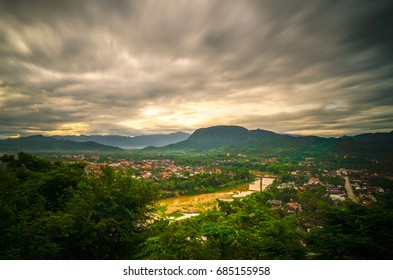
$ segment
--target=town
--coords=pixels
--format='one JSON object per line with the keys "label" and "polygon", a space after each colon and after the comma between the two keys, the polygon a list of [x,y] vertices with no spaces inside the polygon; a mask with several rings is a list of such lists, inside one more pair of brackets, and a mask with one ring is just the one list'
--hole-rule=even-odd
{"label": "town", "polygon": [[[2,180],[1,204],[6,222],[2,228],[8,241],[2,243],[6,250],[4,255],[11,257],[16,252],[11,241],[18,238],[18,258],[51,258],[78,259],[123,258],[130,257],[138,259],[196,259],[213,258],[276,259],[379,259],[391,258],[391,217],[392,177],[390,160],[372,160],[351,156],[263,157],[256,155],[232,154],[202,156],[188,155],[146,155],[126,153],[120,154],[56,154],[35,156],[24,152],[16,155],[1,155],[0,172]],[[137,233],[140,240],[133,250],[129,250],[135,239]],[[123,242],[125,250],[118,246],[119,239]],[[102,251],[101,244],[105,244],[109,249]],[[36,247],[43,243],[45,248]]]}
{"label": "town", "polygon": [[[292,189],[301,192],[307,189],[323,188],[325,195],[330,198],[332,203],[339,203],[349,199],[357,203],[365,205],[376,202],[387,193],[392,191],[392,181],[393,175],[389,169],[384,170],[383,166],[391,163],[389,162],[370,160],[368,166],[360,168],[352,163],[350,168],[343,167],[336,162],[332,163],[331,159],[327,160],[318,160],[312,157],[307,157],[299,161],[289,160],[281,160],[277,158],[264,158],[252,157],[242,154],[233,155],[229,153],[219,157],[201,160],[196,160],[192,157],[179,160],[166,158],[152,159],[134,159],[130,157],[87,155],[82,154],[68,155],[56,155],[55,158],[70,161],[80,161],[85,163],[85,173],[90,174],[100,173],[103,167],[107,166],[114,169],[132,172],[134,177],[159,182],[175,180],[175,184],[181,180],[185,181],[197,175],[214,176],[218,174],[225,175],[228,167],[249,169],[251,175],[258,171],[274,175],[278,178],[270,185],[279,189]],[[348,157],[344,156],[335,160],[344,165]],[[161,184],[167,195],[171,191],[165,188],[166,184]],[[178,190],[174,186],[171,190]],[[233,173],[233,168],[228,172]]]}

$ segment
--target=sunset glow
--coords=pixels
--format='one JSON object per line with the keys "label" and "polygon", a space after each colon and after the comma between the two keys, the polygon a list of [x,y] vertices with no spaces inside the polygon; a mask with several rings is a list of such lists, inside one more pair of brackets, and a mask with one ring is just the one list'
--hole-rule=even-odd
{"label": "sunset glow", "polygon": [[326,136],[352,135],[367,132],[389,131],[393,129],[392,61],[393,35],[386,18],[390,16],[385,1],[309,1],[290,1],[290,4],[278,1],[180,1],[52,1],[34,3],[30,1],[0,1],[0,139],[10,135],[103,134],[137,135],[150,133],[191,132],[198,128],[216,125],[239,125],[252,129],[261,128],[283,133]]}

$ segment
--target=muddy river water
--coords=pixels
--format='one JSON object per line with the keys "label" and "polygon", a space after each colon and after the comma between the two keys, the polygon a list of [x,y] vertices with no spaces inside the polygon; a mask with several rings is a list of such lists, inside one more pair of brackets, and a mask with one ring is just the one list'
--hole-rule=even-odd
{"label": "muddy river water", "polygon": [[[259,178],[258,180],[252,183],[239,186],[235,188],[223,191],[212,193],[203,194],[187,196],[183,196],[166,199],[159,201],[160,205],[164,205],[167,207],[166,212],[168,214],[175,212],[188,213],[199,213],[207,210],[212,208],[217,205],[217,199],[227,201],[231,201],[234,197],[241,198],[261,190],[261,183]],[[273,182],[275,178],[262,178],[262,191]]]}

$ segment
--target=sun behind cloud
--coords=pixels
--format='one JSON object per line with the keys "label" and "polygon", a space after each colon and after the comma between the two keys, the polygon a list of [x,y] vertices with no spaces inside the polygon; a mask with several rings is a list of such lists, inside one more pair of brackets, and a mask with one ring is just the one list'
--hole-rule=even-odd
{"label": "sun behind cloud", "polygon": [[160,111],[160,110],[152,108],[147,109],[142,111],[143,115],[149,116],[153,116],[159,113]]}
{"label": "sun behind cloud", "polygon": [[331,4],[331,0],[309,1],[252,1],[215,0],[207,1],[95,1],[76,1],[0,1],[0,136],[40,134],[131,134],[185,131],[190,132],[202,127],[224,124],[272,130],[277,132],[339,136],[343,134],[351,135],[366,132],[391,131],[393,127],[392,62],[393,36],[388,24],[390,1],[344,0]]}

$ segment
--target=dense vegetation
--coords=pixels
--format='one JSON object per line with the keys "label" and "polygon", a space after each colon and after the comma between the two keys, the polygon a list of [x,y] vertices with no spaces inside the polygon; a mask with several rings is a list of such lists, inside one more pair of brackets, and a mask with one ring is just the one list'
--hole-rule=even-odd
{"label": "dense vegetation", "polygon": [[[393,259],[393,205],[391,192],[379,201],[365,206],[349,202],[333,204],[325,194],[322,188],[316,187],[303,190],[271,188],[267,191],[255,193],[241,200],[236,200],[232,203],[220,201],[217,208],[190,219],[178,221],[157,218],[155,203],[160,194],[160,184],[136,178],[129,172],[103,167],[100,172],[90,176],[84,172],[84,163],[66,163],[45,160],[20,152],[18,156],[2,155],[0,161],[0,259],[220,259]],[[210,174],[189,179],[197,187],[212,190],[225,185],[227,175]],[[243,180],[249,175],[247,166],[237,166],[232,165],[227,168],[234,181]],[[294,179],[282,177],[287,173],[287,165],[272,163],[264,166],[279,175],[282,181]],[[298,201],[302,206],[303,212],[289,213],[286,205],[292,201]],[[188,180],[167,180],[167,188],[171,184],[179,191]],[[379,184],[389,185],[388,181],[382,180]]]}
{"label": "dense vegetation", "polygon": [[34,157],[28,154],[20,153],[17,158],[13,156],[3,156],[2,160],[6,165],[0,172],[0,233],[2,237],[0,243],[0,258],[7,259],[119,259],[132,258],[136,252],[136,248],[143,242],[145,229],[148,222],[150,209],[158,194],[157,190],[152,184],[132,178],[128,173],[116,172],[109,168],[103,169],[101,174],[93,176],[84,174],[84,164],[64,164],[57,162],[51,162]]}
{"label": "dense vegetation", "polygon": [[[157,259],[393,259],[393,234],[391,230],[393,223],[393,209],[391,204],[373,205],[368,207],[348,202],[342,205],[332,205],[319,189],[303,191],[299,195],[288,189],[273,189],[269,191],[256,193],[241,200],[236,200],[232,203],[224,202],[219,202],[219,208],[202,214],[195,218],[173,223],[166,220],[160,220],[150,227],[150,236],[141,248],[140,258]],[[298,215],[286,213],[285,208],[271,209],[272,201],[280,199],[284,202],[289,202],[290,198],[296,196],[303,207],[304,211]]]}
{"label": "dense vegetation", "polygon": [[175,192],[180,195],[190,195],[194,194],[215,192],[221,190],[232,188],[245,183],[254,181],[255,176],[250,173],[248,169],[242,168],[225,167],[222,171],[220,168],[220,173],[206,173],[198,174],[192,177],[182,178],[178,178],[174,177],[168,180],[160,180],[159,185],[161,190],[168,192],[172,194]]}

